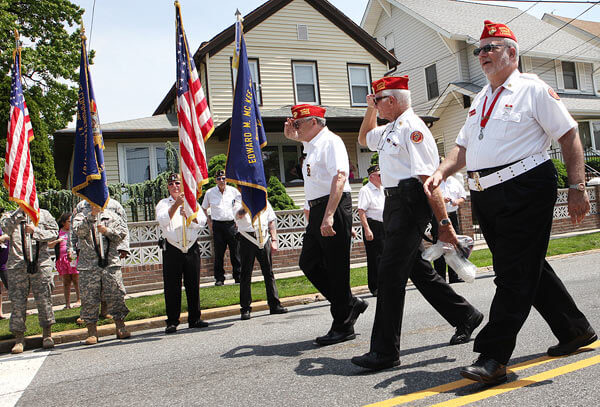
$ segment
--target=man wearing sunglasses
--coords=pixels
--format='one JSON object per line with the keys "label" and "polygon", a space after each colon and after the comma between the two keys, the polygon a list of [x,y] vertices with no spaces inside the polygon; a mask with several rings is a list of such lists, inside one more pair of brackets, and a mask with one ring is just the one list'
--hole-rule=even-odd
{"label": "man wearing sunglasses", "polygon": [[[237,188],[230,186],[226,184],[225,170],[218,170],[215,175],[216,186],[208,190],[205,195],[202,205],[204,211],[208,218],[208,225],[213,235],[214,261],[214,268],[215,286],[223,286],[225,279],[224,260],[225,250],[229,247],[231,266],[232,264],[232,275],[236,284],[240,283],[241,263],[239,249],[239,242],[237,238],[238,231],[234,219],[234,207],[237,202],[241,202],[241,195]],[[210,216],[207,214],[210,207]]]}
{"label": "man wearing sunglasses", "polygon": [[559,343],[547,349],[549,356],[567,355],[596,340],[597,335],[545,258],[550,235],[557,192],[556,170],[546,151],[553,139],[560,143],[569,178],[568,209],[573,224],[582,221],[591,206],[586,193],[582,147],[577,132],[577,125],[554,90],[535,75],[518,72],[519,51],[515,35],[506,25],[485,20],[479,48],[474,51],[489,82],[473,100],[465,123],[456,140],[457,145],[424,186],[427,194],[434,193],[443,180],[466,165],[473,209],[494,259],[495,283],[497,287],[492,303],[488,323],[477,336],[474,343],[474,351],[480,354],[475,364],[461,369],[461,376],[487,384],[497,384],[506,380],[506,366],[515,347],[517,335],[533,306],[550,326]]}
{"label": "man wearing sunglasses", "polygon": [[[399,365],[400,341],[406,282],[409,278],[426,299],[456,330],[450,341],[452,345],[468,342],[473,331],[482,321],[483,315],[452,289],[433,269],[430,263],[422,259],[422,235],[433,214],[440,220],[439,239],[453,244],[457,243],[456,235],[446,212],[443,199],[439,190],[428,200],[421,183],[436,170],[439,162],[438,153],[435,141],[427,126],[412,110],[407,76],[397,77],[385,77],[372,83],[375,94],[367,96],[367,108],[359,133],[358,142],[379,153],[379,162],[385,198],[383,217],[385,241],[379,267],[377,305],[371,338],[370,351],[363,355],[352,358],[352,363],[369,370],[379,370]],[[391,123],[377,127],[377,115]]]}
{"label": "man wearing sunglasses", "polygon": [[161,200],[156,207],[156,215],[163,237],[166,241],[163,247],[163,271],[165,303],[167,316],[165,333],[170,334],[175,333],[180,322],[181,302],[181,290],[182,278],[185,289],[188,307],[188,327],[193,328],[206,328],[209,324],[201,319],[199,292],[200,262],[200,251],[197,240],[202,229],[206,224],[206,217],[203,211],[198,210],[195,218],[185,227],[186,239],[185,246],[183,240],[183,230],[185,219],[183,210],[185,199],[181,184],[181,179],[179,173],[173,173],[167,178],[169,197]]}
{"label": "man wearing sunglasses", "polygon": [[293,118],[288,118],[284,126],[284,134],[286,138],[303,143],[306,156],[303,166],[305,197],[305,210],[309,210],[308,221],[299,262],[299,266],[310,281],[331,303],[330,309],[333,319],[332,325],[327,334],[316,338],[315,342],[322,346],[355,339],[354,325],[359,315],[365,311],[368,305],[366,301],[353,296],[350,289],[350,253],[352,218],[352,205],[348,180],[349,162],[345,146],[341,138],[327,128],[324,116],[326,109],[318,106],[303,104],[291,107]]}

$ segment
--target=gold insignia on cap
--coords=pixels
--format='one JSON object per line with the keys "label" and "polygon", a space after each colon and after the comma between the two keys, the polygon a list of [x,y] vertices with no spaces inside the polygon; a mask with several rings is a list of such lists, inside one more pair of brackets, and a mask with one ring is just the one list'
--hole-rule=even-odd
{"label": "gold insignia on cap", "polygon": [[379,91],[385,88],[385,83],[386,82],[382,81],[381,82],[377,84],[376,89],[376,91]]}
{"label": "gold insignia on cap", "polygon": [[293,112],[293,116],[295,119],[298,115],[298,112],[296,111]]}
{"label": "gold insignia on cap", "polygon": [[490,36],[491,35],[494,35],[496,33],[497,29],[496,27],[491,27],[488,32]]}
{"label": "gold insignia on cap", "polygon": [[310,115],[310,109],[308,108],[304,108],[300,110],[301,114],[306,115]]}

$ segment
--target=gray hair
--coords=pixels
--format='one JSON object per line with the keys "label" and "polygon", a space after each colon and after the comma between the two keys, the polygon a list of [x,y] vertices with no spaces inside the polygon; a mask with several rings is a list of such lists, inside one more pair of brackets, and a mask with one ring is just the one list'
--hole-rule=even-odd
{"label": "gray hair", "polygon": [[321,127],[325,127],[326,125],[326,119],[321,117],[316,116],[312,116],[309,118],[314,118],[319,126]]}
{"label": "gray hair", "polygon": [[517,42],[509,38],[504,38],[504,44],[509,48],[514,48],[515,50],[515,57],[518,61],[519,55],[519,47]]}
{"label": "gray hair", "polygon": [[407,108],[411,107],[411,94],[409,90],[401,89],[390,89],[382,91],[382,96],[393,96],[397,100],[399,104]]}

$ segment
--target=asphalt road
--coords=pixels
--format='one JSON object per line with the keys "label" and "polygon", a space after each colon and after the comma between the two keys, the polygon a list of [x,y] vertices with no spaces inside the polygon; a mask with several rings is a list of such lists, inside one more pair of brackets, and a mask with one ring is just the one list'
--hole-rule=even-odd
{"label": "asphalt road", "polygon": [[[472,344],[453,346],[446,345],[454,331],[429,305],[412,286],[407,293],[402,341],[401,367],[374,373],[367,373],[350,363],[350,357],[367,352],[375,307],[375,298],[363,297],[371,304],[356,324],[357,340],[327,347],[317,347],[312,340],[327,331],[331,321],[327,302],[292,308],[288,314],[271,316],[264,312],[253,313],[251,321],[240,321],[237,317],[214,320],[209,328],[192,330],[181,327],[177,334],[166,336],[161,329],[137,333],[128,340],[103,339],[98,345],[88,347],[78,344],[61,345],[52,351],[27,351],[19,356],[0,356],[0,405],[41,406],[137,406],[160,405],[243,406],[361,406],[374,403],[379,406],[407,403],[412,406],[441,404],[457,406],[467,404],[491,406],[600,406],[598,382],[600,375],[600,342],[596,342],[594,349],[564,358],[544,358],[547,347],[556,342],[548,327],[536,311],[532,311],[520,334],[511,365],[522,364],[509,378],[509,385],[488,389],[460,378],[458,369],[473,362]],[[600,252],[555,260],[551,262],[580,307],[596,329],[600,332]],[[487,315],[494,287],[492,274],[483,274],[472,284],[460,283],[453,287]]]}

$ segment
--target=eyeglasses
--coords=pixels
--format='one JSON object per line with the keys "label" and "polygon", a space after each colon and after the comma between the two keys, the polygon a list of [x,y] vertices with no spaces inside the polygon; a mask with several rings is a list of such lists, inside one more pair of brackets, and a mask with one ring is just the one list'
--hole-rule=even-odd
{"label": "eyeglasses", "polygon": [[383,100],[384,99],[390,97],[388,96],[379,96],[381,97],[376,97],[372,100],[374,100],[374,104],[377,105],[379,101]]}
{"label": "eyeglasses", "polygon": [[223,181],[227,178],[224,176],[220,176],[222,177],[216,177],[216,180],[219,181]]}
{"label": "eyeglasses", "polygon": [[479,56],[480,52],[490,53],[492,50],[501,48],[507,46],[505,45],[492,44],[488,44],[484,46],[479,48],[475,48],[473,51],[474,56]]}
{"label": "eyeglasses", "polygon": [[169,182],[168,185],[169,186],[177,185],[178,187],[180,184],[180,182],[178,181],[172,181],[174,182]]}
{"label": "eyeglasses", "polygon": [[299,129],[301,124],[309,120],[312,120],[309,118],[305,118],[307,119],[302,119],[294,120],[293,125],[293,127],[297,130]]}

